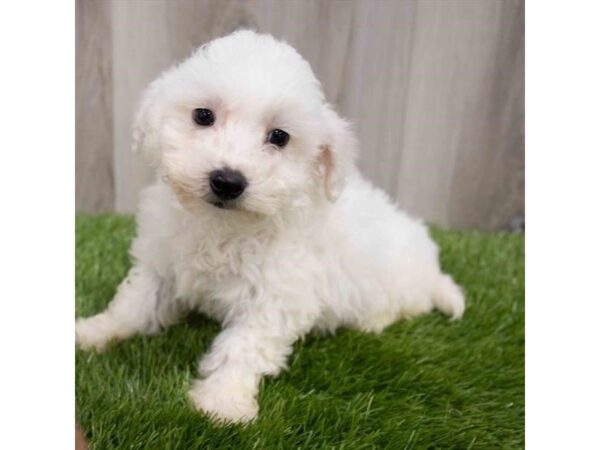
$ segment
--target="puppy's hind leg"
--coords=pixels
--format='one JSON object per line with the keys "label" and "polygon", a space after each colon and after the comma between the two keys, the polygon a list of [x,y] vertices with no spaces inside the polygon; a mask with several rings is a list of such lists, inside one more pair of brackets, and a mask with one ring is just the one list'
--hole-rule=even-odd
{"label": "puppy's hind leg", "polygon": [[89,349],[94,348],[100,351],[110,340],[121,340],[136,334],[151,334],[159,331],[161,326],[169,325],[175,322],[179,316],[179,312],[175,303],[172,298],[172,290],[167,280],[163,279],[152,269],[139,265],[133,267],[119,287],[115,296],[105,311],[92,317],[77,319],[76,324],[76,340],[81,349]]}
{"label": "puppy's hind leg", "polygon": [[[378,333],[397,320],[414,318],[436,309],[450,316],[452,320],[461,319],[465,309],[465,300],[463,292],[450,276],[443,273],[436,267],[429,264],[418,264],[414,259],[411,264],[404,266],[397,277],[390,283],[393,287],[388,296],[393,301],[380,303],[379,307],[372,308],[369,314],[359,318],[356,327],[363,331]],[[379,296],[385,299],[385,294]]]}

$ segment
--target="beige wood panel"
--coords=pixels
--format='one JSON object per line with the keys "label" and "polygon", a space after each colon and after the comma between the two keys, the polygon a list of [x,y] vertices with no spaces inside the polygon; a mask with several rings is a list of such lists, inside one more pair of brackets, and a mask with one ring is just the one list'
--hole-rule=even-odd
{"label": "beige wood panel", "polygon": [[523,211],[522,177],[524,164],[523,81],[522,45],[523,41],[523,10],[521,1],[427,1],[417,3],[406,105],[407,113],[400,142],[402,146],[396,195],[407,209],[434,222],[453,226],[492,229],[501,227]]}
{"label": "beige wood panel", "polygon": [[402,2],[372,1],[374,2],[356,2],[353,17],[353,25],[343,84],[342,94],[338,101],[340,110],[353,121],[361,144],[361,153],[359,165],[365,175],[398,199],[396,192],[402,152],[402,140],[405,118],[408,113],[406,102],[416,9],[416,2]]}
{"label": "beige wood panel", "polygon": [[523,40],[524,20],[524,5],[520,0],[503,1],[498,11],[493,31],[495,40],[494,57],[487,60],[479,85],[464,116],[463,122],[473,125],[461,127],[455,158],[446,221],[462,227],[494,230],[505,227],[508,221],[510,226],[524,224],[524,192],[525,186],[524,153],[525,116],[524,107],[524,70],[525,64]]}
{"label": "beige wood panel", "polygon": [[[189,54],[196,46],[241,27],[250,27],[286,39],[308,59],[323,84],[326,95],[354,124],[362,144],[361,170],[412,213],[441,225],[493,229],[505,227],[513,218],[523,214],[524,147],[523,102],[523,0],[426,0],[418,1],[365,0],[352,1],[236,0],[113,0],[104,4],[109,5],[112,30],[112,79],[114,154],[114,205],[120,211],[134,211],[140,188],[151,180],[151,174],[137,156],[130,153],[131,118],[143,87],[166,67]],[[83,205],[87,191],[80,196]]]}
{"label": "beige wood panel", "polygon": [[115,0],[110,2],[113,34],[112,49],[113,60],[114,106],[113,116],[114,134],[115,200],[115,210],[120,211],[135,211],[139,196],[139,190],[152,179],[152,173],[139,156],[131,152],[132,121],[141,93],[147,84],[169,65],[171,59],[167,42],[168,32],[164,19],[167,7],[166,2],[160,1],[123,1]]}
{"label": "beige wood panel", "polygon": [[78,0],[76,4],[76,118],[76,210],[93,212],[113,209],[115,199],[113,185],[113,135],[112,60],[110,12],[108,3],[89,0]]}

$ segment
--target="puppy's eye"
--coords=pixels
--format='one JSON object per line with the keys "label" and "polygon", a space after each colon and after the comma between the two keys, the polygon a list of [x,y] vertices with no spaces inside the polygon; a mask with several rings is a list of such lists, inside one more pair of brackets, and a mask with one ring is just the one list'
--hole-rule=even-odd
{"label": "puppy's eye", "polygon": [[280,129],[275,129],[270,131],[267,137],[268,142],[275,145],[279,147],[284,147],[289,141],[290,137],[288,133]]}
{"label": "puppy's eye", "polygon": [[211,110],[202,108],[198,108],[193,111],[193,118],[195,122],[199,125],[204,126],[211,126],[214,124],[215,120],[214,114]]}

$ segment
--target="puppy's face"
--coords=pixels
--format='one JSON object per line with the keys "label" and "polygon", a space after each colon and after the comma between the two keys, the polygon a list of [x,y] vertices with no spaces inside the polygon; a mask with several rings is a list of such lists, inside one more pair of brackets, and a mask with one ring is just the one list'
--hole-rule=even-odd
{"label": "puppy's face", "polygon": [[134,146],[141,148],[151,159],[162,177],[168,182],[182,205],[190,211],[209,211],[215,208],[273,216],[283,209],[308,205],[321,194],[333,199],[339,194],[345,174],[353,163],[354,139],[347,126],[324,101],[320,86],[306,62],[290,47],[267,36],[244,31],[219,39],[200,49],[188,60],[165,73],[150,86],[142,103],[134,133]]}

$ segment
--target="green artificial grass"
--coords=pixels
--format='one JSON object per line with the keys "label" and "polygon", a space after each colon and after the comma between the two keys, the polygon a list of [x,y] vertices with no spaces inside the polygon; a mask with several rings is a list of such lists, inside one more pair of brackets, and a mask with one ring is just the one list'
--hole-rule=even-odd
{"label": "green artificial grass", "polygon": [[[524,234],[487,234],[471,232],[433,230],[432,234],[441,247],[442,266],[467,290],[467,309],[463,320],[455,323],[436,313],[410,321],[398,322],[376,336],[342,329],[334,336],[311,336],[296,344],[288,369],[275,379],[266,378],[261,385],[259,419],[247,426],[217,426],[190,408],[185,394],[196,374],[197,362],[220,329],[216,323],[197,315],[155,336],[136,337],[110,347],[103,353],[76,351],[76,387],[77,417],[93,449],[222,449],[233,448],[264,449],[312,448],[359,449],[377,448],[404,449],[446,448],[463,449],[522,448],[524,444]],[[104,310],[131,264],[127,252],[136,227],[131,216],[78,216],[76,224],[76,315],[87,316]]]}

